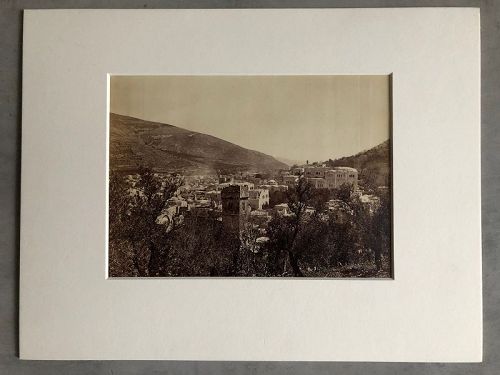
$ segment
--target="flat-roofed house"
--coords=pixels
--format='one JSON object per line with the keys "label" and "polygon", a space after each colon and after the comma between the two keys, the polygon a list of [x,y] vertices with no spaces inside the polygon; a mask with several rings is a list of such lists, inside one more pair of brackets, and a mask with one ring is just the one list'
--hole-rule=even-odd
{"label": "flat-roofed house", "polygon": [[345,167],[336,167],[325,172],[325,178],[328,189],[336,189],[345,184],[348,184],[352,186],[355,191],[358,187],[358,172],[355,168]]}
{"label": "flat-roofed house", "polygon": [[330,170],[332,168],[321,166],[311,166],[309,167],[305,167],[304,170],[304,176],[307,178],[325,178],[325,175],[326,171]]}
{"label": "flat-roofed house", "polygon": [[314,188],[319,189],[323,189],[327,188],[327,183],[325,179],[323,178],[318,177],[316,178],[306,178],[307,182],[311,184]]}
{"label": "flat-roofed house", "polygon": [[264,206],[269,205],[269,190],[265,189],[255,189],[249,191],[249,197],[248,201],[250,206],[253,210],[261,210]]}
{"label": "flat-roofed house", "polygon": [[289,187],[295,186],[297,184],[298,178],[297,176],[293,175],[286,175],[282,177],[283,181],[283,184]]}

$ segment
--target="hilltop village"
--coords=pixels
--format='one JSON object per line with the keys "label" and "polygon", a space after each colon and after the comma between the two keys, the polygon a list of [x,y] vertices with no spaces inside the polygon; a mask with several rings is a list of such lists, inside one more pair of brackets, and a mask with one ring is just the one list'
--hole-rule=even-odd
{"label": "hilltop village", "polygon": [[[262,243],[268,240],[266,231],[267,225],[274,215],[285,216],[292,215],[286,199],[287,192],[295,188],[301,179],[310,185],[312,189],[332,191],[342,188],[348,188],[352,197],[356,198],[369,212],[374,212],[379,206],[380,198],[373,194],[365,194],[358,185],[358,170],[348,167],[329,167],[324,164],[314,163],[284,169],[272,174],[249,173],[221,174],[210,176],[203,175],[183,176],[184,183],[168,201],[161,214],[157,219],[157,223],[166,225],[168,229],[174,223],[173,219],[180,220],[198,218],[214,218],[222,223],[225,233],[239,235],[248,222],[260,231],[258,242]],[[345,214],[348,210],[345,203],[338,199],[329,199],[325,203],[329,212],[333,214]],[[305,214],[312,214],[316,211],[313,206],[305,206]],[[128,179],[133,187],[137,175],[129,175]],[[378,190],[382,192],[388,189],[382,185]]]}

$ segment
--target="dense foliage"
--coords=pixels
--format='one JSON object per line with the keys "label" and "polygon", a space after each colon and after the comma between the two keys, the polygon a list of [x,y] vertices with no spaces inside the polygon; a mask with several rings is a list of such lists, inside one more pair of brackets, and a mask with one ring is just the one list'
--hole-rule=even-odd
{"label": "dense foliage", "polygon": [[[335,191],[313,189],[304,179],[299,179],[297,186],[286,193],[271,195],[270,207],[283,202],[287,203],[290,211],[287,215],[281,215],[274,211],[267,227],[266,242],[258,241],[263,235],[249,216],[239,239],[225,234],[220,219],[215,212],[203,217],[195,216],[188,213],[167,216],[166,222],[158,222],[169,200],[183,183],[182,179],[176,176],[159,177],[147,169],[141,169],[135,182],[111,172],[109,191],[109,275],[115,277],[138,276],[266,276],[277,277],[286,276],[303,277],[390,277],[391,222],[390,201],[387,193],[380,195],[380,206],[371,211],[345,186]],[[326,202],[335,198],[340,204],[335,210],[329,210]]]}

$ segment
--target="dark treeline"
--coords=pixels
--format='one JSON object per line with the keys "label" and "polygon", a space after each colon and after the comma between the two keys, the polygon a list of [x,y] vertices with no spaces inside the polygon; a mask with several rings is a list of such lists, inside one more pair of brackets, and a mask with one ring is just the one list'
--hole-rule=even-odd
{"label": "dark treeline", "polygon": [[[304,179],[299,179],[297,186],[286,193],[270,196],[270,206],[281,203],[288,203],[289,212],[286,216],[273,212],[267,227],[265,242],[259,241],[263,237],[257,225],[250,216],[245,223],[240,236],[235,238],[224,232],[219,214],[214,211],[208,215],[201,217],[187,213],[161,217],[165,220],[159,224],[157,219],[165,209],[167,200],[173,197],[183,182],[179,176],[158,177],[148,169],[141,169],[137,181],[133,183],[112,171],[109,182],[109,273],[110,277],[212,276],[303,277],[391,277],[391,210],[389,193],[380,194],[380,206],[371,211],[345,186],[335,191],[313,189]],[[325,202],[334,198],[338,202],[335,210],[329,210]]]}

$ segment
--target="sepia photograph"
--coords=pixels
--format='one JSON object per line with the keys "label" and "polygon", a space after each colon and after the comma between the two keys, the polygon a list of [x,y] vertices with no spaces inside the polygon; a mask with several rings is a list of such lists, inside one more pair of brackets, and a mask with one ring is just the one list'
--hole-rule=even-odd
{"label": "sepia photograph", "polygon": [[224,277],[391,278],[393,274],[392,244],[391,75],[203,76],[129,76],[111,75],[109,87],[108,277]]}

